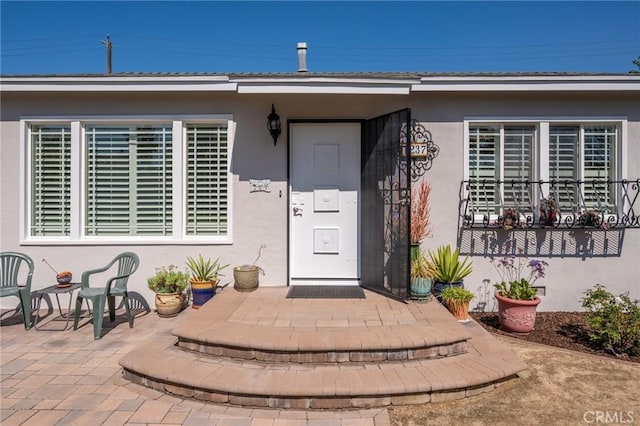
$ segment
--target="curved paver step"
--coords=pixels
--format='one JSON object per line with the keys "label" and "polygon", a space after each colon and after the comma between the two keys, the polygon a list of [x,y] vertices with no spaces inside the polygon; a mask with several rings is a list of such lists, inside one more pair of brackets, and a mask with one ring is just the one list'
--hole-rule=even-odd
{"label": "curved paver step", "polygon": [[216,304],[206,304],[201,309],[202,315],[190,315],[171,331],[178,339],[178,345],[185,349],[219,356],[275,362],[356,362],[431,358],[465,353],[469,333],[452,318],[448,311],[435,301],[423,304],[411,303],[407,305],[383,297],[374,293],[367,293],[368,303],[355,303],[349,300],[331,300],[333,311],[327,314],[326,301],[320,302],[318,311],[314,311],[313,301],[302,299],[285,299],[281,291],[265,289],[260,295],[225,291],[216,296]]}
{"label": "curved paver step", "polygon": [[[265,349],[251,347],[250,338],[245,342],[207,342],[192,340],[182,336],[178,337],[177,345],[183,349],[208,355],[268,362],[321,363],[377,362],[437,358],[465,353],[468,336],[464,335],[448,336],[443,335],[441,339],[426,339],[415,336],[419,341],[405,347],[401,345],[384,345],[390,341],[380,333],[401,332],[397,330],[380,330],[376,333],[365,329],[359,331],[355,329],[348,333],[343,332],[311,333],[308,337],[303,333],[292,332],[291,341],[295,340],[300,336],[300,340],[312,343],[307,346],[286,345],[282,347],[271,345]],[[361,345],[361,338],[368,340],[377,339],[378,344],[373,344],[368,347]],[[409,332],[434,333],[429,328],[415,327]],[[273,337],[266,329],[264,333],[268,339]],[[251,332],[260,333],[259,329]]]}
{"label": "curved paver step", "polygon": [[142,345],[120,360],[126,379],[166,392],[207,401],[246,406],[281,408],[355,408],[416,403],[463,398],[493,389],[496,384],[515,376],[527,367],[477,324],[472,322],[465,326],[471,337],[468,353],[444,358],[380,363],[350,364],[324,364],[268,363],[219,357],[184,351],[175,346],[175,339],[160,340]]}

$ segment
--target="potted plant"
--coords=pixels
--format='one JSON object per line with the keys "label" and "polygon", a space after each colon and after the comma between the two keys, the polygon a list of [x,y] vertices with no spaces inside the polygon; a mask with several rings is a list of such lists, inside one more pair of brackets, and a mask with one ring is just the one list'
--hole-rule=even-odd
{"label": "potted plant", "polygon": [[[491,258],[492,263],[501,277],[501,282],[494,284],[496,291],[495,296],[498,302],[498,313],[501,326],[506,330],[517,333],[530,333],[535,327],[536,309],[541,300],[537,295],[537,291],[533,286],[537,279],[545,276],[545,270],[548,265],[545,261],[535,259],[529,260],[526,256],[522,256],[523,250],[519,249],[520,258],[513,255],[506,255],[498,261]],[[525,267],[530,269],[529,274],[523,278],[523,272]]]}
{"label": "potted plant", "polygon": [[191,273],[190,283],[192,292],[193,302],[191,308],[198,309],[206,302],[213,297],[217,285],[219,281],[219,277],[222,276],[221,271],[229,265],[223,265],[218,257],[216,260],[206,259],[200,254],[197,258],[187,257],[186,263]]}
{"label": "potted plant", "polygon": [[234,267],[233,271],[234,279],[234,288],[239,291],[253,291],[259,286],[259,275],[261,272],[264,276],[264,270],[260,267],[256,265],[261,255],[261,250],[266,247],[263,243],[259,248],[257,257],[252,264],[245,264],[240,266]]}
{"label": "potted plant", "polygon": [[447,287],[442,290],[441,299],[449,311],[455,316],[458,321],[463,322],[469,321],[468,316],[469,306],[469,302],[474,298],[474,294],[470,291],[462,287],[455,287]]}
{"label": "potted plant", "polygon": [[440,301],[440,294],[444,288],[452,286],[462,287],[464,278],[472,272],[472,263],[468,256],[462,259],[460,257],[459,248],[452,250],[451,245],[440,245],[435,252],[429,250],[429,262],[432,266],[434,275],[433,292]]}
{"label": "potted plant", "polygon": [[592,209],[587,210],[585,209],[581,209],[578,216],[578,225],[585,227],[594,227],[598,228],[607,229],[607,225],[603,222],[604,215],[596,210]]}
{"label": "potted plant", "polygon": [[518,210],[514,208],[508,208],[504,210],[504,211],[502,216],[498,219],[498,223],[502,226],[502,228],[506,230],[510,230],[516,228],[520,228],[524,226],[524,224],[520,217]]}
{"label": "potted plant", "polygon": [[174,317],[188,305],[188,299],[185,292],[188,286],[190,275],[187,271],[179,271],[175,265],[164,266],[156,269],[156,274],[147,279],[148,286],[155,294],[155,304],[157,313],[161,317]]}
{"label": "potted plant", "polygon": [[412,257],[411,266],[411,287],[410,291],[412,299],[416,299],[420,301],[426,300],[431,296],[432,280],[435,272],[433,266],[429,261],[426,255],[422,251],[418,251],[416,255]]}
{"label": "potted plant", "polygon": [[539,206],[540,214],[540,222],[545,226],[553,226],[555,221],[557,220],[558,205],[554,197],[550,195],[549,196],[541,200],[540,207]]}
{"label": "potted plant", "polygon": [[53,268],[45,258],[41,259],[52,271],[56,273],[56,279],[58,283],[58,287],[62,288],[71,286],[72,277],[72,273],[69,271],[65,271],[57,272],[57,270]]}
{"label": "potted plant", "polygon": [[411,216],[410,229],[411,251],[411,258],[413,259],[417,256],[420,249],[420,244],[424,238],[431,236],[430,210],[429,201],[431,187],[424,179],[417,188],[412,189],[411,200]]}

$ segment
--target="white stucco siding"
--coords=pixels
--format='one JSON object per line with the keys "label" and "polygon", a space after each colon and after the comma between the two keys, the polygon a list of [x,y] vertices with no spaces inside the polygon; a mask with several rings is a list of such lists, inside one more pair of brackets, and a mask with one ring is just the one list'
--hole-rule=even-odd
{"label": "white stucco siding", "polygon": [[[441,244],[457,244],[459,236],[458,208],[460,183],[464,174],[464,119],[470,117],[529,117],[627,117],[627,134],[626,177],[640,177],[640,97],[633,94],[509,93],[484,93],[480,94],[419,92],[409,95],[245,94],[221,92],[217,93],[67,93],[33,94],[6,91],[2,96],[0,146],[0,249],[21,251],[30,255],[36,263],[33,290],[41,288],[53,281],[53,273],[40,260],[45,257],[55,268],[72,270],[77,280],[83,270],[103,266],[119,252],[130,250],[140,255],[141,266],[130,282],[130,290],[141,293],[152,306],[153,294],[147,289],[146,278],[154,273],[156,267],[172,264],[182,266],[186,257],[201,253],[234,265],[253,262],[260,244],[265,244],[259,263],[267,273],[260,277],[260,286],[286,285],[288,236],[287,119],[365,119],[408,107],[412,108],[412,116],[426,126],[441,151],[424,177],[432,184],[432,205],[433,237],[423,242],[423,249],[432,249]],[[145,244],[119,242],[115,244],[20,244],[20,119],[24,117],[137,116],[182,116],[226,113],[234,118],[235,136],[231,161],[233,233],[231,244],[169,243]],[[550,263],[547,278],[538,282],[547,288],[540,310],[578,310],[583,292],[597,283],[602,283],[615,292],[629,291],[633,297],[640,298],[640,229],[629,229],[619,236],[597,230],[597,244],[606,244],[618,254],[602,257],[593,257],[576,249],[576,238],[568,235],[569,231],[531,231],[518,237],[541,242],[540,248],[548,251],[549,241],[553,240],[554,256],[544,258]],[[490,285],[485,289],[483,281],[495,282],[497,276],[483,250],[486,233],[474,229],[472,236],[462,235],[463,250],[473,251],[474,272],[464,281],[467,286],[479,295],[472,305],[486,298],[490,309],[494,298],[483,295],[494,290]],[[266,118],[272,102],[282,120],[283,132],[275,146],[266,129]],[[270,192],[250,192],[249,179],[270,179]],[[232,272],[229,266],[223,281],[232,282]],[[9,297],[0,300],[3,306],[15,306]],[[564,254],[554,252],[564,245]]]}
{"label": "white stucco siding", "polygon": [[467,95],[453,93],[421,98],[413,107],[412,116],[425,124],[432,134],[432,139],[440,148],[440,154],[424,177],[432,184],[432,205],[433,237],[424,241],[422,246],[424,250],[434,249],[441,244],[461,244],[463,252],[471,254],[474,272],[465,279],[465,286],[476,293],[472,306],[485,301],[487,310],[495,310],[494,284],[499,278],[488,257],[507,236],[516,236],[517,246],[522,247],[527,243],[530,247],[530,258],[544,259],[550,264],[546,277],[535,284],[546,288],[539,310],[558,311],[581,310],[581,300],[586,290],[600,283],[616,294],[628,291],[632,297],[640,299],[640,228],[617,231],[560,231],[536,230],[507,233],[503,231],[465,230],[458,234],[457,213],[459,186],[464,171],[463,152],[463,119],[470,117],[494,118],[497,123],[502,119],[527,120],[567,118],[568,122],[607,117],[625,118],[627,123],[626,154],[622,160],[627,172],[625,178],[640,178],[640,96],[623,94],[505,94]]}
{"label": "white stucco siding", "polygon": [[[146,278],[154,273],[157,267],[173,264],[183,267],[186,257],[201,254],[215,258],[220,257],[223,263],[229,263],[223,282],[232,282],[232,266],[254,261],[260,244],[267,244],[259,261],[266,273],[261,279],[261,285],[284,285],[286,280],[286,260],[287,234],[286,221],[287,201],[286,134],[275,148],[266,130],[267,100],[254,102],[250,99],[242,100],[237,96],[194,94],[179,95],[175,93],[161,94],[51,94],[44,96],[3,93],[2,106],[2,132],[0,137],[2,182],[0,247],[4,251],[14,250],[24,252],[31,256],[36,264],[32,289],[42,288],[55,281],[53,273],[40,259],[45,258],[59,270],[71,270],[77,280],[83,270],[104,266],[119,252],[132,250],[140,256],[141,266],[129,282],[129,289],[140,293],[152,304],[154,294],[147,289]],[[190,243],[139,243],[123,240],[112,244],[104,243],[93,244],[80,242],[70,243],[20,244],[20,206],[18,201],[20,192],[20,117],[110,117],[199,116],[208,114],[231,114],[237,125],[231,163],[233,193],[232,218],[234,231],[232,244]],[[270,193],[249,193],[249,178],[271,179]],[[12,301],[4,297],[0,302],[5,306],[11,306]]]}
{"label": "white stucco siding", "polygon": [[[230,264],[222,281],[233,283],[231,267],[254,261],[260,245],[265,244],[259,262],[266,274],[260,277],[260,286],[279,286],[287,284],[287,223],[288,201],[286,120],[293,118],[366,118],[406,106],[400,99],[390,102],[387,96],[340,96],[314,95],[285,95],[280,98],[269,95],[254,95],[153,93],[131,94],[52,93],[46,95],[3,93],[1,147],[2,157],[2,232],[0,236],[0,249],[26,252],[36,263],[32,289],[42,288],[54,281],[53,272],[40,260],[44,258],[60,270],[71,270],[77,280],[83,270],[102,266],[122,251],[134,251],[140,256],[141,266],[129,282],[129,289],[142,294],[151,305],[154,294],[146,287],[146,278],[154,273],[157,267],[173,264],[183,267],[185,258],[201,253]],[[20,191],[20,119],[26,117],[62,117],[72,119],[79,117],[141,117],[142,122],[145,117],[198,116],[207,114],[231,114],[236,125],[231,164],[233,191],[233,235],[231,244],[159,243],[138,244],[134,241],[118,241],[111,244],[67,243],[20,243],[20,207],[18,202]],[[283,131],[275,147],[266,129],[266,117],[274,100],[282,121]],[[270,192],[250,192],[249,179],[270,179]],[[11,306],[12,300],[2,299],[2,306]]]}

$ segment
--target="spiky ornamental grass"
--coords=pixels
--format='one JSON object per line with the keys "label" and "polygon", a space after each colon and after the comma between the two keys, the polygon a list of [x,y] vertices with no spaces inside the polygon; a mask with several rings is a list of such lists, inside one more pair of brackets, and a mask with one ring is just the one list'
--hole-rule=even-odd
{"label": "spiky ornamental grass", "polygon": [[432,231],[430,217],[430,208],[429,201],[431,188],[430,184],[423,180],[417,188],[412,189],[411,202],[411,215],[410,236],[412,244],[418,244],[423,240],[431,235]]}

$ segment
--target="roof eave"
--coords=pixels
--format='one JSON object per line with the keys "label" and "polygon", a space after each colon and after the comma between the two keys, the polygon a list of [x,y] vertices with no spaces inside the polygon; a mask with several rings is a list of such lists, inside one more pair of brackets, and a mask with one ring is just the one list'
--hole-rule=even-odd
{"label": "roof eave", "polygon": [[449,75],[413,75],[391,76],[387,74],[376,76],[370,73],[331,76],[326,74],[316,75],[303,73],[298,75],[221,75],[157,75],[143,74],[121,75],[29,76],[0,76],[0,90],[19,92],[156,92],[164,91],[195,92],[223,91],[244,94],[376,94],[408,95],[413,92],[560,91],[640,91],[640,74],[616,75]]}
{"label": "roof eave", "polygon": [[418,92],[440,92],[451,91],[458,92],[462,91],[469,92],[501,91],[640,91],[640,74],[630,74],[628,75],[565,75],[553,76],[549,75],[513,76],[462,76],[458,77],[444,76],[430,76],[421,78],[421,83],[412,86],[411,90]]}

